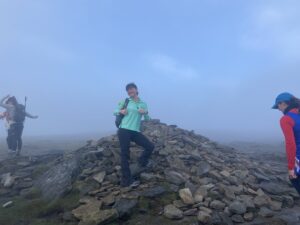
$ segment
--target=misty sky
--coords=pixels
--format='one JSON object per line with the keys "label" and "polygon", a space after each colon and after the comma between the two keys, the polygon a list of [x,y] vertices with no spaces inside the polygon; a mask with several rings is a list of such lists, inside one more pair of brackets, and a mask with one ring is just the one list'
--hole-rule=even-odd
{"label": "misty sky", "polygon": [[[167,123],[194,130],[212,137],[229,135],[231,139],[269,139],[273,137],[277,140],[282,137],[279,125],[280,113],[270,109],[277,94],[283,91],[289,91],[300,97],[300,2],[296,0],[253,0],[249,1],[227,0],[153,0],[149,1],[133,0],[93,0],[87,1],[65,0],[0,0],[0,95],[16,95],[22,102],[25,95],[29,97],[28,112],[40,115],[39,120],[27,120],[25,135],[39,135],[93,133],[101,133],[115,130],[113,113],[118,101],[127,97],[124,88],[126,83],[134,81],[139,86],[141,98],[148,103],[151,118],[158,118]],[[0,131],[0,137],[5,135],[4,126]]]}

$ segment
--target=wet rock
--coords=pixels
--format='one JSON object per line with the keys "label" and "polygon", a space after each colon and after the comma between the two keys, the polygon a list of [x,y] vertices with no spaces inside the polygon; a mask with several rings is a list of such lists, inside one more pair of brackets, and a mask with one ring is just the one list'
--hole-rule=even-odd
{"label": "wet rock", "polygon": [[179,209],[177,208],[173,205],[167,205],[166,207],[165,205],[164,212],[164,216],[170,219],[175,220],[182,219],[183,217],[183,212]]}

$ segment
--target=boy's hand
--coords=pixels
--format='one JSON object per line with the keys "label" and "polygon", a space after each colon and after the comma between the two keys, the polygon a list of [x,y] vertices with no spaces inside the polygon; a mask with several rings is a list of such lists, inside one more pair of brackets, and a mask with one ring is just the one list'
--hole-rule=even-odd
{"label": "boy's hand", "polygon": [[294,170],[289,170],[289,179],[297,179],[297,175],[295,174],[295,170],[293,169]]}
{"label": "boy's hand", "polygon": [[125,115],[127,115],[128,111],[127,113],[127,109],[122,109],[121,111],[120,109],[120,114]]}
{"label": "boy's hand", "polygon": [[140,114],[146,114],[146,111],[144,109],[140,109],[138,110]]}

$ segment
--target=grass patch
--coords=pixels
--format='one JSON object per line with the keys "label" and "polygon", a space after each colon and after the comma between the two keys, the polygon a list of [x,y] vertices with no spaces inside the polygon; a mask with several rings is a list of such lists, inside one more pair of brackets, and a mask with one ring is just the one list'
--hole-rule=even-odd
{"label": "grass patch", "polygon": [[49,168],[49,166],[42,164],[39,165],[34,169],[32,173],[32,177],[33,179],[37,178],[45,173]]}
{"label": "grass patch", "polygon": [[[51,218],[57,219],[57,213],[69,211],[77,207],[79,199],[79,195],[77,191],[73,191],[63,198],[51,202],[47,202],[39,198],[33,199],[25,199],[18,197],[13,199],[14,203],[12,207],[8,208],[0,208],[0,224],[7,225],[29,224],[32,225],[58,225],[57,221],[52,222]],[[58,224],[63,224],[62,222]]]}

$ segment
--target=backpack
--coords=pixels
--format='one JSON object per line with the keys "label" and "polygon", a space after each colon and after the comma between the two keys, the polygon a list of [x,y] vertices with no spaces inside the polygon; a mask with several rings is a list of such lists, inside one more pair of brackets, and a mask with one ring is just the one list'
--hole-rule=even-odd
{"label": "backpack", "polygon": [[[115,124],[117,128],[119,128],[121,124],[124,117],[125,116],[121,114],[117,114],[119,115],[116,115]],[[129,102],[129,98],[126,98],[125,100],[124,107],[123,105],[122,110],[127,108]]]}
{"label": "backpack", "polygon": [[24,122],[26,117],[26,113],[25,106],[21,104],[19,104],[15,106],[15,110],[13,118],[13,121],[17,123],[22,123]]}

